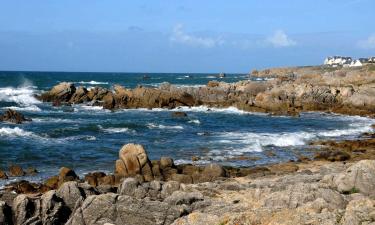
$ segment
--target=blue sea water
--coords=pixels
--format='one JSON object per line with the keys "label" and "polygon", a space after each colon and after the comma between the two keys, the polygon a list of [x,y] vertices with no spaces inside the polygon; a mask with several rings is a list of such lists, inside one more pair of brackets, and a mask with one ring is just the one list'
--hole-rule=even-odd
{"label": "blue sea water", "polygon": [[[245,112],[232,107],[223,109],[202,107],[182,108],[172,110],[162,109],[129,109],[112,112],[101,108],[83,105],[74,105],[70,107],[52,107],[50,103],[43,103],[34,98],[34,94],[40,93],[63,81],[74,82],[77,86],[82,85],[87,87],[100,86],[111,88],[113,84],[118,84],[131,88],[141,85],[156,87],[165,82],[183,86],[205,85],[209,80],[219,80],[214,74],[147,74],[148,79],[144,79],[144,73],[66,73],[44,72],[0,72],[0,112],[10,108],[16,109],[34,120],[31,122],[17,125],[0,122],[0,169],[7,169],[10,164],[17,164],[26,167],[36,167],[40,172],[39,176],[26,179],[39,180],[56,173],[61,166],[71,167],[81,174],[97,170],[111,172],[114,167],[114,162],[118,157],[118,151],[122,145],[131,142],[143,144],[151,159],[158,159],[162,156],[170,156],[178,163],[189,163],[204,164],[214,162],[234,166],[249,166],[286,161],[297,158],[301,154],[311,155],[315,152],[307,143],[319,139],[331,139],[354,138],[363,132],[372,131],[371,125],[375,121],[364,117],[317,113],[305,113],[298,117],[270,116],[265,114]],[[230,82],[249,79],[246,75],[230,74],[220,80]],[[185,118],[174,118],[170,115],[174,111],[184,111],[189,115]],[[191,156],[197,156],[201,159],[192,163]],[[5,183],[1,180],[0,185]]]}

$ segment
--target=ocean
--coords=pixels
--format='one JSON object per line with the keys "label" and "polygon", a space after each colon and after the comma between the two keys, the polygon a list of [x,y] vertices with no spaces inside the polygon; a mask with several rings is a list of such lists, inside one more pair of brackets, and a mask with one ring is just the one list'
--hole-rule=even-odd
{"label": "ocean", "polygon": [[[118,152],[122,145],[132,142],[144,145],[151,160],[158,159],[162,156],[172,157],[176,164],[186,163],[205,164],[213,162],[231,166],[244,167],[295,160],[301,155],[313,156],[316,147],[309,146],[309,142],[320,139],[334,139],[355,138],[362,133],[372,131],[371,124],[375,123],[373,119],[356,116],[347,116],[323,113],[303,113],[300,117],[270,116],[266,114],[245,112],[232,107],[228,108],[186,107],[171,110],[163,109],[130,109],[113,111],[105,110],[100,107],[81,105],[54,107],[49,103],[39,102],[34,96],[63,81],[74,82],[77,86],[81,85],[87,87],[100,86],[110,88],[116,83],[132,89],[138,85],[156,87],[165,82],[182,86],[201,86],[212,80],[232,82],[251,78],[243,74],[229,74],[224,78],[217,78],[214,74],[102,73],[68,73],[46,72],[0,72],[0,113],[9,108],[17,110],[34,121],[18,125],[0,122],[0,168],[6,170],[10,164],[20,165],[25,168],[34,167],[41,172],[37,176],[21,178],[39,182],[49,176],[57,174],[60,167],[64,166],[72,168],[81,175],[94,171],[113,172],[114,162],[118,157]],[[185,111],[189,117],[175,118],[170,114],[174,111]],[[9,181],[0,181],[0,185],[17,179],[12,177]],[[193,156],[199,157],[198,161],[192,161]]]}

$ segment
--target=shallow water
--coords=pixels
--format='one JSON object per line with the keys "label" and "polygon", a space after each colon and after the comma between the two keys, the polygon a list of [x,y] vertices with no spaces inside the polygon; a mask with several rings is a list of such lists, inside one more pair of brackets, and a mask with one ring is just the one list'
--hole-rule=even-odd
{"label": "shallow water", "polygon": [[[81,174],[92,170],[113,171],[114,162],[122,145],[131,142],[143,144],[148,152],[151,159],[158,159],[162,156],[170,156],[178,163],[191,163],[191,156],[200,156],[200,160],[193,163],[202,164],[213,162],[235,166],[248,166],[296,159],[298,154],[313,154],[307,145],[311,140],[334,138],[354,138],[363,132],[371,131],[374,121],[368,118],[319,113],[305,113],[298,117],[271,116],[259,113],[247,113],[234,108],[220,109],[201,107],[188,108],[184,107],[172,110],[158,109],[151,110],[143,109],[120,110],[113,112],[97,107],[77,105],[56,108],[47,103],[41,103],[32,96],[48,89],[62,81],[71,81],[87,87],[97,85],[108,87],[114,84],[120,84],[132,88],[139,84],[153,86],[157,86],[166,81],[175,84],[189,86],[202,85],[213,79],[213,74],[149,74],[150,79],[142,80],[143,74],[67,73],[50,73],[0,72],[0,107],[2,112],[7,108],[17,109],[34,120],[32,122],[19,125],[0,123],[0,167],[5,169],[13,162],[24,167],[33,166],[42,172],[38,176],[30,179],[41,179],[56,173],[61,166],[72,167]],[[245,75],[232,74],[222,80],[229,82],[247,79]],[[185,118],[174,118],[170,115],[172,111],[185,111],[189,115]],[[269,156],[271,151],[275,156]]]}

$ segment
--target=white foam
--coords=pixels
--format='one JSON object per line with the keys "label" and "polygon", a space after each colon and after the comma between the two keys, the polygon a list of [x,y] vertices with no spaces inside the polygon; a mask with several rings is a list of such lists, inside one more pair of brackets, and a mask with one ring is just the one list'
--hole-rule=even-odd
{"label": "white foam", "polygon": [[18,104],[22,106],[29,106],[41,103],[34,97],[35,91],[33,87],[27,86],[29,87],[20,87],[16,88],[12,87],[8,87],[0,88],[0,101],[9,102],[13,102]]}
{"label": "white foam", "polygon": [[110,133],[135,133],[135,131],[128,128],[106,128],[101,130],[105,131],[103,132]]}
{"label": "white foam", "polygon": [[372,132],[373,131],[373,127],[372,129],[371,124],[367,124],[367,125],[362,123],[356,124],[350,124],[350,128],[351,126],[352,128],[345,129],[339,130],[341,129],[337,129],[329,131],[319,132],[318,134],[319,136],[328,137],[332,137],[349,136],[358,135],[362,133],[368,132]]}
{"label": "white foam", "polygon": [[9,107],[5,107],[6,109],[10,109],[18,111],[31,111],[38,112],[42,111],[38,106],[34,105],[30,105],[30,106],[21,107],[13,106]]}
{"label": "white foam", "polygon": [[106,82],[102,82],[91,80],[93,81],[81,81],[77,83],[82,84],[87,84],[94,85],[98,85],[102,84],[107,85],[110,83]]}
{"label": "white foam", "polygon": [[26,131],[20,128],[16,127],[12,128],[8,127],[4,127],[0,128],[0,136],[4,136],[13,137],[17,136],[20,137],[38,137],[32,132]]}
{"label": "white foam", "polygon": [[188,121],[188,123],[193,123],[198,124],[202,123],[197,119],[193,120]]}
{"label": "white foam", "polygon": [[183,127],[178,125],[174,126],[163,125],[159,124],[152,123],[148,123],[147,126],[150,129],[177,129],[179,130],[184,129]]}

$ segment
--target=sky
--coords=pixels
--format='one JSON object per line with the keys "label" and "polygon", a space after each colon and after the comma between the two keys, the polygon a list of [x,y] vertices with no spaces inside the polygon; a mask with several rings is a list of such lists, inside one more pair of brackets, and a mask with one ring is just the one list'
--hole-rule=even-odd
{"label": "sky", "polygon": [[314,65],[321,64],[327,55],[342,55],[356,57],[364,57],[375,56],[375,29],[374,22],[375,0],[237,0],[233,1],[221,0],[139,0],[135,1],[125,0],[0,0],[0,70],[50,71],[115,72],[163,72],[202,73],[213,72],[246,73],[254,69],[283,66]]}

